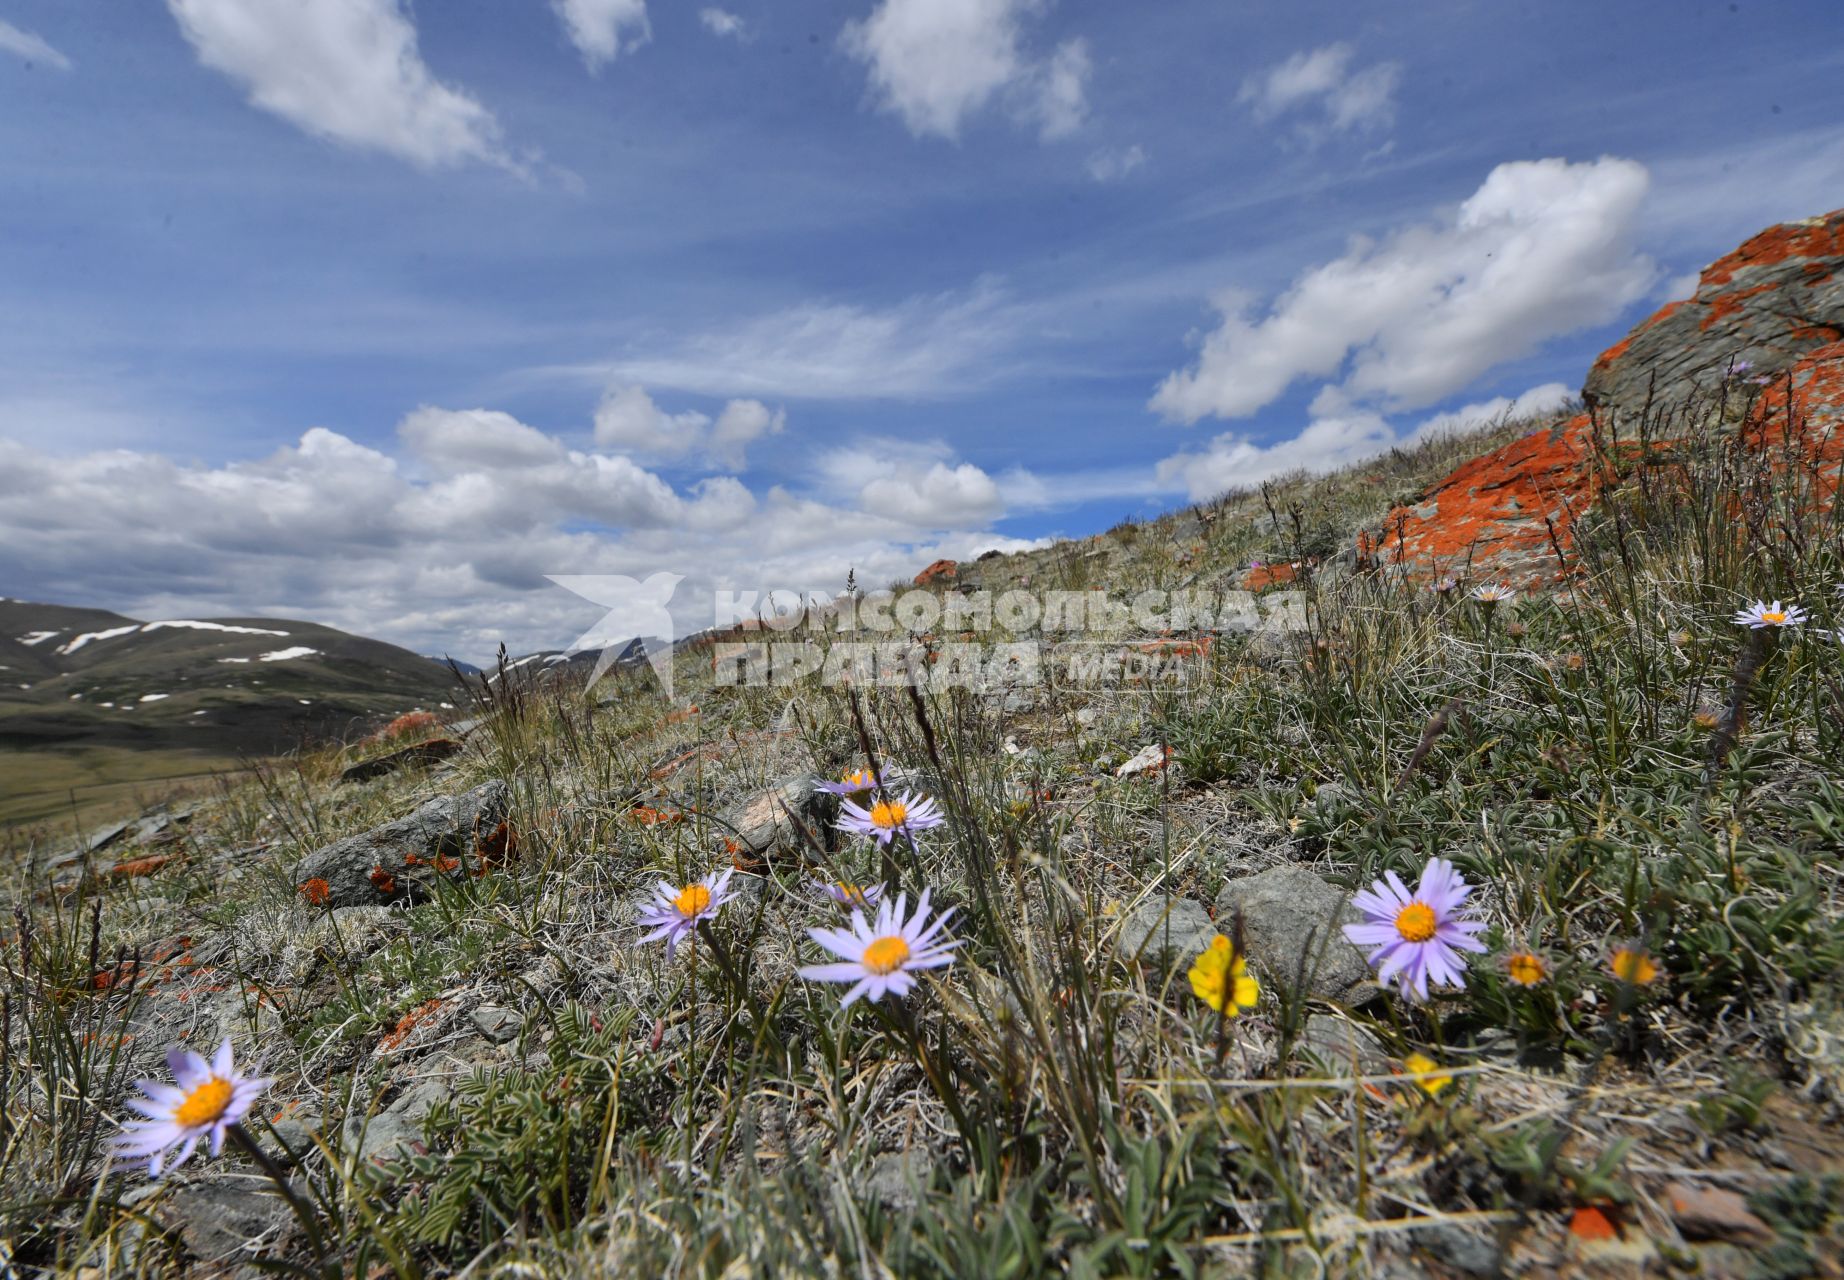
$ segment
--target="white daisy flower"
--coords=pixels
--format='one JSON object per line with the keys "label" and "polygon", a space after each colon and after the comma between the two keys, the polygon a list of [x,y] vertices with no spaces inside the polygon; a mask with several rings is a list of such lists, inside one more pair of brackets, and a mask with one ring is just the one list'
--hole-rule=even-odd
{"label": "white daisy flower", "polygon": [[1796,605],[1784,605],[1777,599],[1770,604],[1757,600],[1752,605],[1737,611],[1733,618],[1734,624],[1752,629],[1797,627],[1808,620],[1808,613]]}
{"label": "white daisy flower", "polygon": [[800,976],[809,980],[855,984],[845,996],[840,1007],[848,1007],[863,995],[878,1001],[888,992],[903,997],[915,987],[914,972],[951,965],[958,939],[940,939],[954,912],[952,907],[930,922],[930,890],[923,890],[914,914],[905,920],[906,893],[879,905],[874,923],[868,923],[862,910],[854,910],[850,929],[810,928],[809,937],[842,961],[800,968]]}
{"label": "white daisy flower", "polygon": [[1484,584],[1473,589],[1470,596],[1475,602],[1490,606],[1511,603],[1518,593],[1512,588],[1499,584]]}
{"label": "white daisy flower", "polygon": [[[239,1077],[234,1068],[231,1045],[227,1037],[209,1064],[199,1054],[176,1044],[167,1051],[167,1064],[176,1084],[145,1080],[136,1082],[146,1099],[129,1099],[126,1105],[146,1118],[128,1123],[113,1143],[117,1157],[131,1161],[147,1158],[149,1176],[158,1178],[165,1169],[177,1168],[190,1157],[201,1139],[207,1139],[210,1156],[219,1156],[227,1130],[242,1120],[272,1079]],[[179,1154],[168,1164],[165,1157],[176,1146]]]}
{"label": "white daisy flower", "polygon": [[653,930],[639,940],[643,943],[665,939],[668,960],[674,957],[678,942],[695,930],[701,921],[713,919],[732,895],[727,888],[735,868],[729,868],[682,887],[663,880],[656,887],[654,900],[640,912],[638,923]]}

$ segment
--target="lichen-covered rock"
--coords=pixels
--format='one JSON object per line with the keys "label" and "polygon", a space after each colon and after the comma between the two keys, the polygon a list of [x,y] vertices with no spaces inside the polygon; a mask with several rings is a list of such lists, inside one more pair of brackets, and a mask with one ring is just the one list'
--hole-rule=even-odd
{"label": "lichen-covered rock", "polygon": [[[1822,217],[1770,228],[1704,270],[1694,298],[1666,305],[1596,360],[1582,396],[1603,421],[1603,445],[1611,446],[1615,426],[1653,404],[1653,438],[1672,428],[1671,412],[1688,404],[1747,412],[1763,447],[1792,442],[1822,466],[1834,490],[1844,408],[1844,209]],[[1572,525],[1598,501],[1606,468],[1594,464],[1595,424],[1588,413],[1549,426],[1466,462],[1414,503],[1398,507],[1359,537],[1358,555],[1386,572],[1418,579],[1449,572],[1526,589],[1556,584],[1571,572]]]}
{"label": "lichen-covered rock", "polygon": [[1216,901],[1218,928],[1229,934],[1236,911],[1242,913],[1244,950],[1263,981],[1289,988],[1304,975],[1306,993],[1312,996],[1347,1004],[1360,1003],[1377,992],[1362,953],[1343,936],[1341,925],[1359,920],[1345,893],[1302,866],[1282,866],[1225,884]]}
{"label": "lichen-covered rock", "polygon": [[915,576],[914,583],[918,586],[928,586],[950,581],[956,576],[958,568],[957,562],[949,559],[941,559],[932,563]]}
{"label": "lichen-covered rock", "polygon": [[490,838],[509,814],[510,790],[503,781],[493,780],[465,793],[431,800],[404,818],[330,844],[305,856],[295,874],[296,889],[309,904],[329,909],[376,904],[423,896],[435,876],[475,870],[481,841]]}
{"label": "lichen-covered rock", "polygon": [[1716,393],[1736,363],[1747,362],[1749,377],[1776,374],[1818,347],[1844,340],[1844,208],[1823,216],[1768,228],[1704,270],[1692,299],[1668,303],[1597,359],[1582,390],[1589,405],[1627,415],[1639,412],[1649,400],[1670,404]]}

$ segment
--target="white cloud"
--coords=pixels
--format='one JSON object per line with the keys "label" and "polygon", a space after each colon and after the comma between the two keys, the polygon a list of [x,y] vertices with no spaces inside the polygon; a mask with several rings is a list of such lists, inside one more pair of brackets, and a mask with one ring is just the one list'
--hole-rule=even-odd
{"label": "white cloud", "polygon": [[646,43],[651,35],[645,0],[552,0],[552,5],[571,40],[592,72],[614,59],[622,52],[629,52]]}
{"label": "white cloud", "polygon": [[1185,490],[1194,502],[1295,471],[1325,473],[1382,453],[1393,447],[1418,443],[1446,434],[1468,431],[1495,422],[1553,413],[1575,395],[1561,383],[1548,383],[1511,398],[1501,396],[1429,417],[1407,431],[1398,432],[1379,412],[1350,406],[1337,392],[1317,398],[1312,420],[1297,436],[1268,445],[1258,445],[1235,433],[1220,434],[1202,449],[1172,455],[1158,463],[1155,476],[1161,484]]}
{"label": "white cloud", "polygon": [[596,411],[594,437],[597,444],[646,456],[667,458],[681,456],[696,447],[710,421],[707,415],[693,411],[670,415],[660,410],[642,385],[631,385],[609,389]]}
{"label": "white cloud", "polygon": [[71,60],[37,35],[0,20],[0,50],[12,53],[30,62],[46,65],[61,71],[72,70]]}
{"label": "white cloud", "polygon": [[1024,114],[1039,125],[1041,137],[1047,141],[1067,136],[1080,128],[1087,113],[1086,87],[1092,68],[1086,40],[1074,39],[1060,45],[1050,59],[1032,72],[1032,87],[1025,100]]}
{"label": "white cloud", "polygon": [[202,63],[246,87],[252,104],[285,119],[310,134],[348,145],[387,152],[427,168],[480,160],[515,167],[499,147],[500,129],[492,113],[471,96],[436,80],[419,53],[415,28],[398,0],[167,0],[169,8]]}
{"label": "white cloud", "polygon": [[529,372],[541,376],[565,376],[598,383],[637,383],[706,395],[769,398],[838,399],[944,396],[991,378],[1024,327],[1020,311],[995,283],[981,282],[970,290],[918,296],[886,308],[822,302],[805,303],[690,338],[665,351],[579,366],[541,368]]}
{"label": "white cloud", "polygon": [[1217,297],[1222,323],[1203,339],[1197,363],[1166,378],[1150,403],[1157,412],[1188,423],[1207,416],[1246,417],[1275,400],[1300,378],[1335,379],[1349,403],[1378,402],[1393,409],[1424,406],[1460,390],[1494,365],[1524,356],[1552,337],[1608,321],[1651,288],[1657,269],[1632,247],[1648,177],[1643,167],[1629,160],[1605,158],[1575,165],[1558,159],[1503,164],[1442,224],[1401,229],[1379,243],[1357,239],[1343,257],[1305,272],[1262,316],[1254,314],[1254,299],[1230,290]]}
{"label": "white cloud", "polygon": [[868,438],[847,447],[829,450],[818,466],[828,492],[856,495],[860,509],[921,529],[945,529],[989,522],[1006,508],[1000,486],[980,468],[968,463],[953,464],[950,450],[943,442]]}
{"label": "white cloud", "polygon": [[1315,112],[1312,121],[1301,126],[1308,138],[1318,138],[1327,134],[1376,131],[1387,128],[1394,120],[1394,95],[1400,79],[1400,66],[1384,62],[1359,70],[1351,69],[1355,50],[1347,43],[1337,43],[1297,54],[1262,74],[1245,79],[1238,100],[1250,106],[1259,120],[1301,112]]}
{"label": "white cloud", "polygon": [[1694,295],[1700,283],[1701,270],[1694,270],[1667,280],[1661,288],[1659,296],[1662,301],[1688,300]]}
{"label": "white cloud", "polygon": [[1095,181],[1105,183],[1121,180],[1144,165],[1146,158],[1145,150],[1137,143],[1124,148],[1105,148],[1092,154],[1087,161],[1088,172]]}
{"label": "white cloud", "polygon": [[[711,592],[717,587],[838,591],[850,568],[868,585],[906,578],[932,559],[1033,545],[981,531],[997,508],[992,481],[977,469],[922,449],[914,475],[873,458],[841,497],[814,500],[775,488],[759,495],[727,475],[678,490],[625,456],[576,450],[502,412],[423,406],[398,425],[399,456],[318,427],[264,458],[205,467],[128,449],[58,457],[0,438],[0,540],[12,554],[14,595],[68,601],[79,582],[87,600],[142,617],[221,615],[306,617],[430,652],[484,660],[502,639],[516,652],[566,646],[601,615],[546,580],[548,574],[686,574],[673,609],[684,632],[713,623]],[[737,432],[767,434],[779,416],[745,404],[725,410]]]}
{"label": "white cloud", "polygon": [[718,465],[736,471],[742,471],[746,465],[745,450],[750,443],[765,436],[779,434],[785,429],[786,415],[784,410],[771,410],[759,400],[732,400],[725,406],[711,430],[707,447],[711,458]]}
{"label": "white cloud", "polygon": [[749,34],[744,19],[734,13],[715,7],[708,7],[701,10],[699,15],[702,25],[713,34],[724,38],[747,39]]}
{"label": "white cloud", "polygon": [[729,400],[714,422],[708,415],[693,410],[672,414],[660,409],[642,385],[611,386],[596,409],[594,433],[596,444],[648,459],[674,459],[698,452],[713,465],[736,472],[746,468],[746,448],[756,440],[783,432],[786,420],[785,410],[772,410],[757,399]]}
{"label": "white cloud", "polygon": [[1066,41],[1046,60],[1034,60],[1021,49],[1023,21],[1045,8],[1043,0],[882,0],[867,18],[846,25],[840,40],[846,53],[867,65],[871,86],[882,107],[899,115],[913,134],[957,138],[965,120],[1003,94],[1011,98],[1016,112],[1047,139],[1064,136],[1079,126],[1086,112],[1086,86],[1091,67],[1085,41]]}

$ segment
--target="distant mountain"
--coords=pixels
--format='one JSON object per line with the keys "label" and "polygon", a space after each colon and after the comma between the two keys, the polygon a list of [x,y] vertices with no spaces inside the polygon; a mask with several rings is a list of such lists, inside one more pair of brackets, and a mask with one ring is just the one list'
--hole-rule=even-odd
{"label": "distant mountain", "polygon": [[99,610],[6,600],[0,602],[0,749],[75,748],[97,746],[204,751],[219,754],[269,754],[314,740],[362,732],[378,720],[417,708],[436,709],[460,699],[453,674],[446,666],[395,646],[308,622],[265,618],[165,619],[143,621]]}

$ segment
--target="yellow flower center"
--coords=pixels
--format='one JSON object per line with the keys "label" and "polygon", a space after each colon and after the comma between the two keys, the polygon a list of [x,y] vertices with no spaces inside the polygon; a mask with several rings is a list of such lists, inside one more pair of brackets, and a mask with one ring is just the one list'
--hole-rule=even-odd
{"label": "yellow flower center", "polygon": [[1615,950],[1611,956],[1610,967],[1614,976],[1622,981],[1642,986],[1652,983],[1658,975],[1658,967],[1644,951],[1622,947]]}
{"label": "yellow flower center", "polygon": [[691,918],[708,907],[711,900],[711,893],[708,887],[700,883],[694,883],[683,888],[674,900],[675,909],[684,917]]}
{"label": "yellow flower center", "polygon": [[1394,924],[1403,940],[1414,943],[1426,942],[1436,934],[1437,922],[1433,909],[1424,903],[1417,901],[1408,904],[1399,911]]}
{"label": "yellow flower center", "polygon": [[907,818],[907,806],[900,801],[878,801],[873,807],[870,815],[873,825],[880,828],[893,830],[902,826]]}
{"label": "yellow flower center", "polygon": [[888,975],[902,966],[911,956],[910,948],[904,938],[894,935],[877,938],[866,947],[861,961],[866,971],[879,976]]}
{"label": "yellow flower center", "polygon": [[850,882],[836,882],[836,887],[847,902],[862,905],[866,903],[865,893],[861,886]]}
{"label": "yellow flower center", "polygon": [[1541,956],[1528,952],[1519,952],[1508,956],[1506,963],[1506,972],[1512,981],[1521,986],[1533,986],[1543,981],[1546,976],[1547,967]]}
{"label": "yellow flower center", "polygon": [[1785,611],[1763,610],[1760,616],[1762,621],[1771,625],[1780,625],[1785,622],[1787,615]]}
{"label": "yellow flower center", "polygon": [[874,784],[874,780],[868,770],[860,770],[846,775],[841,779],[842,785],[849,787],[856,792],[870,789]]}
{"label": "yellow flower center", "polygon": [[233,1093],[233,1086],[231,1082],[215,1075],[191,1091],[173,1113],[173,1119],[178,1125],[190,1127],[205,1125],[218,1120],[229,1106]]}

